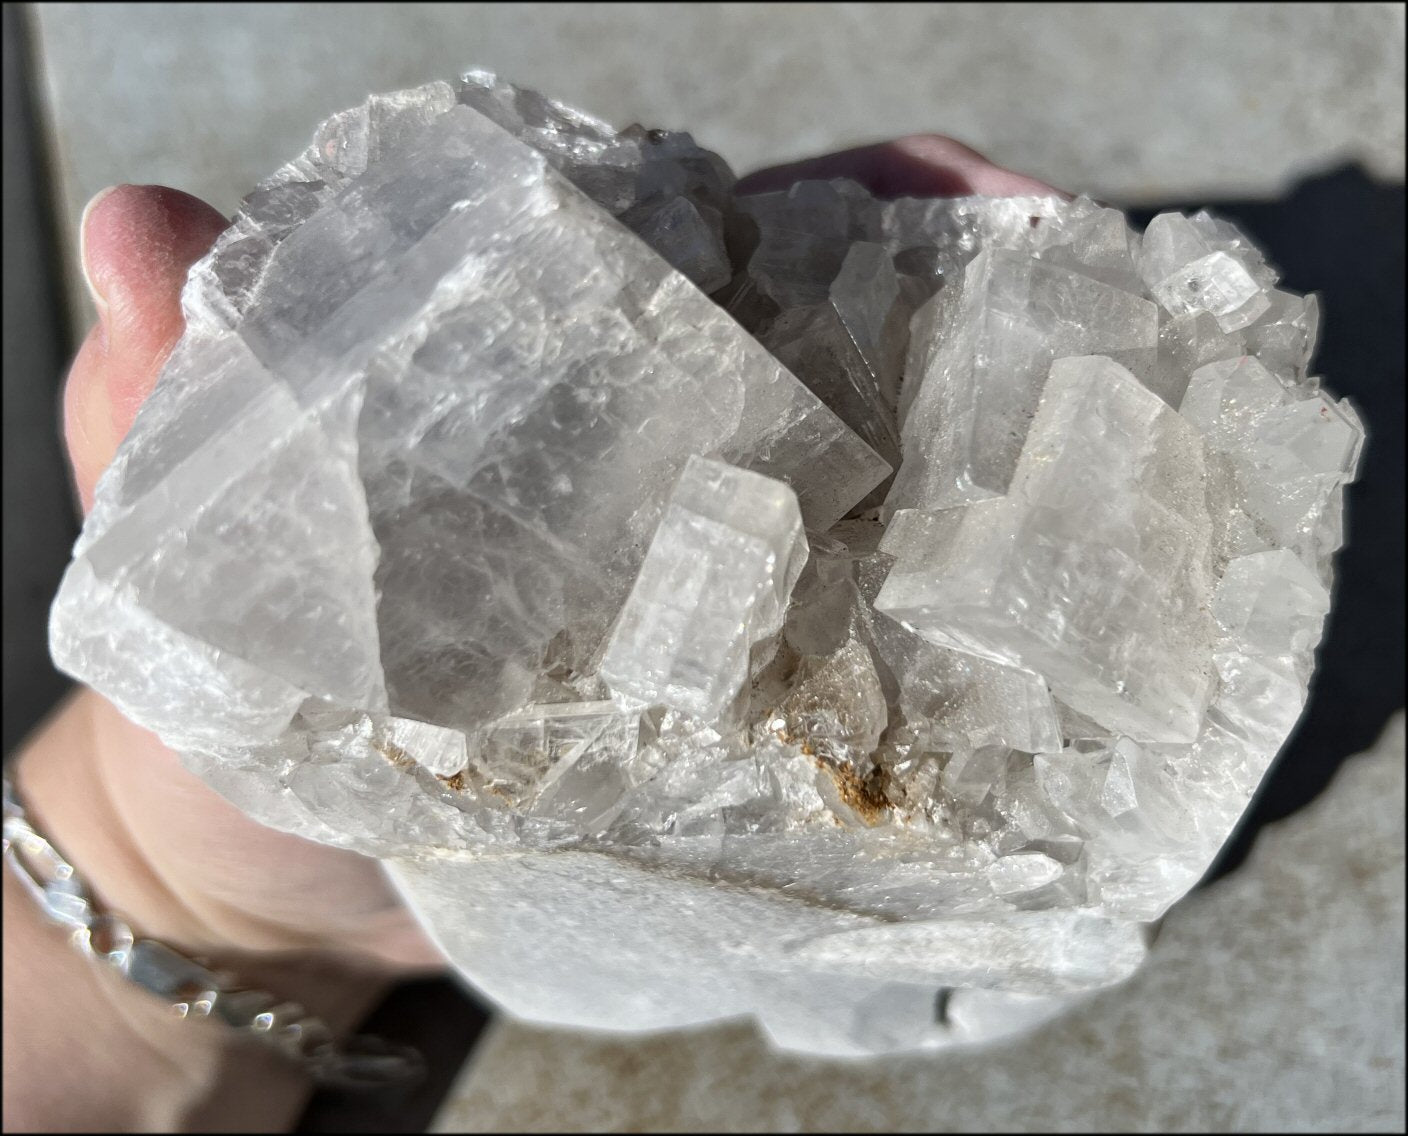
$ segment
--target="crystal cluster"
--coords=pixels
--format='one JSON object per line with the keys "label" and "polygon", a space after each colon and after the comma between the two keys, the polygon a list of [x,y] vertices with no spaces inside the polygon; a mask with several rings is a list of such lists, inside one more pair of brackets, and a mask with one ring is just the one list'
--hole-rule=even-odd
{"label": "crystal cluster", "polygon": [[1148,928],[1208,867],[1300,713],[1327,608],[1343,486],[1353,475],[1363,429],[1310,375],[1316,301],[1276,289],[1276,274],[1237,230],[1205,214],[1158,216],[1141,237],[1116,211],[1079,197],[878,201],[853,182],[802,182],[784,192],[739,196],[726,165],[683,134],[610,127],[483,73],[382,97],[327,121],[305,153],[263,182],[187,283],[186,331],[99,490],[52,614],[54,657],[177,750],[214,787],[268,825],[383,857],[460,969],[509,1010],[540,1020],[621,1029],[675,1026],[751,1012],[783,1046],[857,1055],[991,1037],[1048,1017],[1074,995],[1118,981],[1140,962]]}

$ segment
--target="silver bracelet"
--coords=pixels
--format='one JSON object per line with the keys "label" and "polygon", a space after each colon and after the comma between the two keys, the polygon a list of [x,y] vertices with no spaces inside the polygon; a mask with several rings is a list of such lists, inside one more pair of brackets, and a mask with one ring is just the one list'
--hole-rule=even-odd
{"label": "silver bracelet", "polygon": [[131,927],[116,914],[100,912],[71,864],[29,824],[7,771],[4,776],[3,858],[50,919],[71,930],[70,941],[88,958],[105,963],[127,980],[167,1000],[174,1015],[181,1018],[217,1018],[303,1064],[318,1085],[347,1090],[371,1090],[410,1083],[424,1076],[424,1061],[417,1050],[361,1035],[338,1045],[328,1025],[297,1004],[266,992],[240,988],[231,974],[213,969],[154,940],[136,938]]}

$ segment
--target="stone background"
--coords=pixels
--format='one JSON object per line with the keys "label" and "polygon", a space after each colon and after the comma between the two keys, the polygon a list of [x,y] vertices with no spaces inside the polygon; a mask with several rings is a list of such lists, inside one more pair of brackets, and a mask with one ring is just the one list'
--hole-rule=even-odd
{"label": "stone background", "polygon": [[315,123],[377,91],[401,89],[480,66],[613,122],[687,129],[742,171],[911,131],[948,133],[1007,165],[1074,192],[1085,191],[1119,204],[1277,195],[1297,177],[1355,159],[1377,176],[1402,181],[1404,170],[1404,7],[1399,4],[499,4],[54,4],[34,5],[66,240],[85,202],[101,188],[120,181],[159,182],[195,193],[229,214],[255,181],[304,148]]}
{"label": "stone background", "polygon": [[68,207],[115,180],[156,179],[197,193],[229,212],[249,185],[305,145],[312,124],[378,90],[394,90],[482,66],[612,121],[686,128],[741,170],[915,130],[950,133],[1005,163],[1074,191],[1095,190],[1123,202],[1275,194],[1296,176],[1347,158],[1360,158],[1379,176],[1403,177],[1403,6],[1395,4],[1034,5],[1012,4],[479,4],[372,4],[230,5],[50,4],[36,6]]}
{"label": "stone background", "polygon": [[483,1011],[442,984],[419,985],[380,1011],[374,1027],[426,1045],[435,1071],[428,1089],[398,1107],[319,1098],[302,1131],[393,1131],[424,1127],[438,1106],[437,1130],[1403,1130],[1403,719],[1372,758],[1354,760],[1308,808],[1345,756],[1368,744],[1403,699],[1403,335],[1404,7],[1398,4],[365,4],[8,4],[5,8],[4,745],[6,752],[64,688],[43,647],[46,608],[75,530],[52,425],[64,360],[90,319],[71,255],[81,205],[101,187],[123,181],[166,183],[206,197],[228,213],[255,181],[302,148],[318,120],[365,97],[483,66],[610,120],[687,128],[743,172],[773,162],[912,131],[947,132],[1012,167],[1127,207],[1218,205],[1285,267],[1287,287],[1324,290],[1327,327],[1320,368],[1359,405],[1371,430],[1365,470],[1349,497],[1351,540],[1309,710],[1222,867],[1235,865],[1263,822],[1294,814],[1266,830],[1248,862],[1173,910],[1147,970],[1028,1038],[1001,1047],[866,1066],[823,1064],[773,1054],[746,1023],[631,1042],[494,1022],[443,1105],[456,1066],[477,1035]]}

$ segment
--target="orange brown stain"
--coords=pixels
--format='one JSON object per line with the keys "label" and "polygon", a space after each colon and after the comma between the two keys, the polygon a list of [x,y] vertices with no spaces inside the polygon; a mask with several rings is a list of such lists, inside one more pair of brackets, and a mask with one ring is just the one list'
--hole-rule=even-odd
{"label": "orange brown stain", "polygon": [[850,766],[839,766],[817,759],[816,764],[828,774],[836,785],[841,798],[868,825],[879,824],[893,807],[884,792],[883,775],[878,768],[875,774],[862,780]]}
{"label": "orange brown stain", "polygon": [[373,742],[373,747],[395,766],[405,769],[414,769],[417,763],[402,749],[391,742]]}

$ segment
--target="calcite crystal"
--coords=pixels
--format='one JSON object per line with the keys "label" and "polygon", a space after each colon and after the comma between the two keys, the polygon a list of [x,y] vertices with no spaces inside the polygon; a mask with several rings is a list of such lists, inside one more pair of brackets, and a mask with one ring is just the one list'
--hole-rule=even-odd
{"label": "calcite crystal", "polygon": [[1159,216],[1141,237],[1119,213],[1082,197],[878,201],[852,181],[801,182],[784,192],[740,196],[726,164],[683,134],[607,125],[482,72],[371,100],[326,122],[307,151],[262,183],[185,287],[186,331],[99,489],[52,613],[54,658],[172,746],[212,786],[268,825],[383,858],[457,966],[491,998],[526,1018],[601,1028],[656,1029],[751,1013],[783,1047],[862,1055],[981,1039],[1028,1026],[1137,967],[1154,923],[1207,869],[1300,714],[1328,601],[1344,484],[1353,477],[1363,428],[1308,372],[1319,318],[1314,300],[1275,289],[1276,274],[1240,232],[1207,214]]}
{"label": "calcite crystal", "polygon": [[602,659],[598,674],[615,691],[646,706],[671,707],[707,722],[717,722],[745,684],[752,648],[780,631],[791,592],[808,554],[796,494],[782,482],[721,463],[691,456],[671,496]]}
{"label": "calcite crystal", "polygon": [[1007,495],[937,512],[922,537],[905,540],[874,606],[935,642],[984,657],[1016,663],[1043,676],[1056,698],[1111,731],[1144,742],[1193,742],[1208,695],[1212,625],[1209,617],[1211,528],[1207,515],[1202,440],[1196,429],[1118,364],[1105,357],[1078,356],[1054,361]]}

